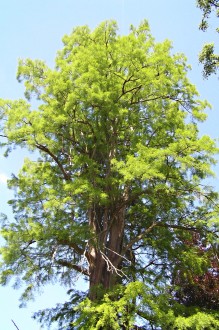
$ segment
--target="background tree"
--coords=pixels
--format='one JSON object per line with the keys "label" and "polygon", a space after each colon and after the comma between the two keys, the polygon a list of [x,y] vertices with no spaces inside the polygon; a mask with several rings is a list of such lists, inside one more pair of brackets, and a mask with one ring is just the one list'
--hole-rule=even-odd
{"label": "background tree", "polygon": [[[205,45],[204,46],[199,56],[199,60],[203,65],[203,73],[204,77],[208,77],[212,74],[216,74],[219,64],[219,56],[215,51],[215,47],[214,43],[209,43]],[[217,18],[219,15],[219,1],[217,0],[197,0],[197,6],[202,10],[203,14],[202,20],[200,25],[200,29],[203,31],[207,30],[209,26],[208,21],[211,14],[213,12],[215,13]],[[219,28],[215,28],[217,33],[219,32]]]}
{"label": "background tree", "polygon": [[[187,242],[190,246],[194,245],[199,248],[199,254],[206,254],[210,261],[209,268],[205,272],[199,276],[194,276],[191,274],[186,274],[178,270],[178,271],[173,278],[173,283],[178,284],[178,290],[174,293],[177,301],[188,306],[200,306],[207,309],[218,310],[219,304],[219,289],[218,285],[219,281],[218,247],[219,245],[206,243],[205,237],[196,234]],[[199,58],[201,63],[204,64],[203,73],[206,78],[212,74],[217,72],[219,56],[215,54],[215,48],[213,43],[204,46]],[[218,16],[219,11],[219,2],[217,1],[201,0],[197,2],[198,7],[204,12],[200,26],[201,31],[206,31],[209,26],[208,22],[212,12],[215,12],[216,16]]]}
{"label": "background tree", "polygon": [[176,273],[173,279],[173,284],[177,284],[178,290],[174,293],[177,301],[189,307],[192,306],[198,306],[212,310],[219,311],[219,261],[218,244],[211,245],[204,240],[198,233],[194,233],[192,239],[186,242],[190,247],[197,247],[199,251],[199,255],[203,255],[206,254],[206,256],[209,260],[209,267],[206,272],[199,275],[196,274],[195,276],[190,272],[184,273],[178,268]]}
{"label": "background tree", "polygon": [[[59,328],[78,329],[136,329],[139,317],[147,329],[164,328],[190,329],[192,324],[203,323],[211,329],[218,327],[219,321],[216,313],[209,311],[201,314],[201,309],[189,309],[179,304],[170,292],[171,281],[176,271],[192,272],[193,276],[202,276],[211,265],[205,254],[199,254],[199,246],[190,246],[187,242],[193,238],[194,233],[204,236],[209,243],[213,242],[217,231],[217,194],[203,183],[204,179],[212,175],[211,164],[216,164],[213,155],[217,150],[214,142],[207,136],[199,137],[197,123],[206,119],[204,111],[208,104],[197,99],[198,93],[186,76],[189,68],[182,54],[172,55],[170,42],[155,43],[146,21],[137,28],[132,26],[129,34],[125,36],[118,35],[116,22],[104,22],[91,32],[87,26],[75,28],[72,34],[63,38],[64,47],[57,55],[54,69],[49,69],[43,61],[26,59],[19,62],[18,81],[25,81],[25,100],[1,100],[1,126],[2,146],[7,147],[6,156],[16,145],[38,153],[34,160],[26,159],[20,172],[9,181],[9,187],[15,190],[15,198],[11,202],[15,217],[14,221],[2,220],[2,234],[6,244],[1,250],[1,283],[5,284],[13,277],[15,284],[26,283],[26,288],[22,297],[23,301],[31,298],[35,289],[53,281],[59,281],[69,289],[70,301],[49,310],[39,312],[36,316],[43,324],[59,321]],[[75,291],[74,283],[78,273],[89,281],[89,291],[84,293]],[[37,100],[30,105],[33,97]]]}

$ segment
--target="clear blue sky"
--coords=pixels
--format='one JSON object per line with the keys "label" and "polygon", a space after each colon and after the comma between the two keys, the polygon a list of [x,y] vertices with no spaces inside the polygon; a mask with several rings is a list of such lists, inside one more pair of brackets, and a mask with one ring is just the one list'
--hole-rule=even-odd
{"label": "clear blue sky", "polygon": [[[117,19],[121,33],[127,33],[130,24],[138,25],[145,17],[149,22],[152,33],[158,42],[168,38],[173,42],[174,52],[182,52],[186,54],[188,61],[192,66],[192,70],[189,75],[192,81],[197,87],[202,97],[208,100],[214,108],[209,114],[209,120],[200,126],[201,133],[210,135],[216,139],[219,135],[218,125],[219,119],[219,95],[218,91],[219,83],[217,78],[213,77],[206,81],[202,79],[201,67],[198,63],[198,53],[205,42],[216,40],[217,36],[212,32],[204,33],[199,31],[198,27],[201,17],[201,13],[195,5],[195,0],[96,0],[40,0],[36,1],[24,0],[0,0],[0,42],[1,46],[0,59],[0,98],[7,98],[14,99],[23,97],[23,86],[16,81],[16,71],[18,59],[27,57],[43,59],[52,67],[56,51],[62,47],[61,40],[64,34],[69,34],[74,26],[88,24],[92,29],[105,19]],[[0,289],[0,330],[16,330],[10,319],[14,319],[20,330],[39,330],[41,326],[31,319],[32,311],[51,306],[65,299],[64,290],[57,285],[45,288],[45,292],[39,296],[24,309],[18,309],[21,290],[14,290],[9,286]],[[5,160],[0,152],[0,191],[1,197],[0,212],[6,213],[12,218],[11,212],[7,205],[7,200],[12,197],[12,193],[7,190],[6,180],[12,172],[16,173],[21,166],[25,153],[18,150]],[[219,189],[218,180],[214,182]]]}

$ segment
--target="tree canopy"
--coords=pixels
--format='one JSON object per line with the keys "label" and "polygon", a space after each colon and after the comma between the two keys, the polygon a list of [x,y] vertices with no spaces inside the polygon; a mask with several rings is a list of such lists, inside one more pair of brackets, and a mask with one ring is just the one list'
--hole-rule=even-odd
{"label": "tree canopy", "polygon": [[[219,319],[216,310],[194,304],[188,307],[179,297],[177,279],[183,278],[190,283],[213,268],[208,256],[211,250],[216,258],[218,251],[215,243],[218,232],[217,193],[206,183],[206,179],[214,175],[211,166],[215,163],[214,154],[218,152],[215,142],[207,136],[200,136],[197,123],[206,120],[207,102],[199,100],[196,88],[187,78],[188,67],[184,54],[172,54],[171,43],[167,40],[157,44],[151,34],[146,20],[137,28],[131,26],[129,34],[120,36],[115,21],[106,21],[92,31],[86,26],[78,27],[63,38],[63,49],[57,53],[54,69],[50,69],[42,60],[20,60],[18,68],[18,81],[25,83],[25,100],[0,100],[2,147],[6,148],[6,156],[16,146],[35,152],[33,159],[27,157],[18,175],[11,178],[8,183],[16,196],[10,201],[14,214],[14,220],[3,217],[1,233],[6,243],[1,249],[1,283],[6,284],[11,279],[16,286],[22,283],[26,285],[22,298],[24,302],[32,297],[36,289],[54,281],[65,285],[69,293],[69,301],[50,309],[39,312],[34,316],[44,324],[50,324],[58,320],[59,329],[200,329],[219,329]],[[73,286],[78,274],[90,283],[88,292],[80,292]],[[200,244],[189,244],[193,239],[197,234],[204,247],[200,254]]]}

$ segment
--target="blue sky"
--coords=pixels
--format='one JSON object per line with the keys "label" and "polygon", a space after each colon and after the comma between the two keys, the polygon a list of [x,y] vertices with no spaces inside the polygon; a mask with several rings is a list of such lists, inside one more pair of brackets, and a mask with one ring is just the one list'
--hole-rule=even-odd
{"label": "blue sky", "polygon": [[[105,19],[115,19],[118,23],[122,34],[127,33],[130,24],[138,25],[144,19],[148,20],[153,34],[157,41],[169,39],[173,42],[173,52],[184,52],[192,66],[192,70],[189,74],[191,81],[197,86],[202,98],[206,99],[212,104],[213,108],[209,113],[209,119],[199,127],[202,134],[207,134],[214,138],[218,138],[219,134],[218,126],[219,116],[219,95],[218,91],[219,83],[217,77],[212,77],[204,82],[201,72],[202,68],[198,61],[198,54],[203,44],[218,39],[213,29],[207,33],[199,32],[198,27],[201,17],[201,12],[195,5],[195,0],[108,0],[40,0],[36,1],[24,0],[0,0],[0,42],[1,46],[0,59],[0,98],[6,98],[15,99],[23,97],[23,86],[16,81],[16,71],[19,58],[38,58],[46,61],[48,65],[53,66],[55,54],[62,46],[61,40],[64,34],[69,34],[74,26],[88,24],[92,29]],[[57,285],[46,287],[44,292],[39,296],[24,309],[18,309],[21,290],[14,290],[9,286],[0,289],[0,326],[2,330],[11,330],[16,329],[11,320],[15,321],[20,330],[39,330],[41,326],[31,319],[32,311],[51,306],[65,299],[64,290]],[[12,172],[16,173],[21,166],[26,152],[18,150],[5,160],[0,152],[0,193],[1,198],[0,211],[12,217],[11,211],[7,205],[7,200],[12,197],[12,193],[7,190],[6,181]],[[219,188],[218,179],[214,183]]]}

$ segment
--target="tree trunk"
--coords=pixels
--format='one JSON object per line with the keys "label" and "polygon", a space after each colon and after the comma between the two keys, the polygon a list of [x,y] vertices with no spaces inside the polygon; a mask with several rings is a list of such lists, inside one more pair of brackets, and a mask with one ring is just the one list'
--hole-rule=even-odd
{"label": "tree trunk", "polygon": [[[100,291],[98,295],[98,290],[100,290],[99,284],[104,292],[112,287],[116,284],[121,273],[120,269],[121,259],[121,255],[124,232],[125,214],[125,207],[118,209],[115,215],[110,209],[101,210],[103,211],[98,213],[103,215],[101,220],[96,218],[94,210],[90,210],[90,225],[92,229],[96,234],[97,240],[95,245],[90,246],[89,261],[90,284],[89,293],[89,298],[93,300],[97,299],[100,294]],[[102,225],[100,229],[100,224]]]}

